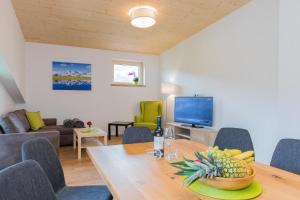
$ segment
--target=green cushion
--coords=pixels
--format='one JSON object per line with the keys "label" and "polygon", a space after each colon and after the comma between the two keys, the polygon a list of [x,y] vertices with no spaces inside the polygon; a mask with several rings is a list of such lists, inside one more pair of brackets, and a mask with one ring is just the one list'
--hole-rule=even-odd
{"label": "green cushion", "polygon": [[151,131],[152,132],[156,129],[157,125],[158,124],[152,123],[143,122],[139,123],[134,123],[134,126],[138,126],[145,127],[149,128]]}
{"label": "green cushion", "polygon": [[158,107],[160,106],[160,102],[156,102],[154,101],[152,102],[146,102],[144,105],[144,120],[145,122],[149,122],[156,123],[157,119],[157,115],[158,116],[160,115]]}
{"label": "green cushion", "polygon": [[44,121],[43,121],[41,117],[40,112],[26,112],[26,115],[30,125],[31,129],[35,131],[40,129],[44,127],[45,127]]}

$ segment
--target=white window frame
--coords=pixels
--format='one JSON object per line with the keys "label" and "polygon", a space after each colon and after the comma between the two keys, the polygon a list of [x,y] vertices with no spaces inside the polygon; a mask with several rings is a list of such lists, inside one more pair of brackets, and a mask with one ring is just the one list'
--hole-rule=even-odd
{"label": "white window frame", "polygon": [[[145,70],[144,63],[140,61],[136,61],[122,60],[114,59],[112,62],[112,72],[113,70],[112,84],[110,85],[115,86],[134,86],[138,87],[145,86]],[[138,73],[139,80],[138,84],[131,83],[127,82],[115,82],[114,77],[114,66],[115,64],[122,65],[131,65],[138,66],[139,68],[139,75]]]}

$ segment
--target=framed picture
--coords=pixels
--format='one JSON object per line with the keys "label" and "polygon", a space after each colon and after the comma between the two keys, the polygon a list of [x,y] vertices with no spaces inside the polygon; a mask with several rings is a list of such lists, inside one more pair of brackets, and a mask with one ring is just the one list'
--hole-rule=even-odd
{"label": "framed picture", "polygon": [[53,83],[53,90],[86,90],[90,91],[92,87],[91,78],[91,64],[77,63],[65,62],[61,62],[53,61],[52,64],[53,73],[52,77]]}

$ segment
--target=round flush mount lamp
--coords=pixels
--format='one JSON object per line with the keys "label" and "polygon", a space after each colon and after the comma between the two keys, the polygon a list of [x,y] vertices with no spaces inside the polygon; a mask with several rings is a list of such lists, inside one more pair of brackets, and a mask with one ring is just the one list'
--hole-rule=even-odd
{"label": "round flush mount lamp", "polygon": [[156,22],[155,18],[156,14],[156,9],[152,7],[148,6],[144,6],[142,7],[136,7],[129,10],[129,13],[128,13],[131,18],[131,23],[134,27],[143,28],[147,28],[153,26]]}

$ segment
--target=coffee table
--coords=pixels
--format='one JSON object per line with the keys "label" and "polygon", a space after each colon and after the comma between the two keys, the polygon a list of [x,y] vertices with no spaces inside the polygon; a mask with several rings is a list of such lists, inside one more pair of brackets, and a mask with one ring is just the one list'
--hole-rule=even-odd
{"label": "coffee table", "polygon": [[73,132],[73,148],[76,149],[76,143],[78,146],[78,160],[82,159],[81,158],[81,150],[88,147],[95,146],[99,146],[103,145],[99,138],[104,138],[104,145],[107,145],[107,133],[104,131],[98,128],[90,128],[92,129],[84,128],[75,128]]}
{"label": "coffee table", "polygon": [[108,138],[110,141],[111,137],[111,126],[116,126],[116,136],[118,136],[118,127],[120,126],[124,126],[125,128],[125,129],[129,126],[134,126],[134,122],[117,121],[116,121],[112,122],[111,121],[108,125]]}

